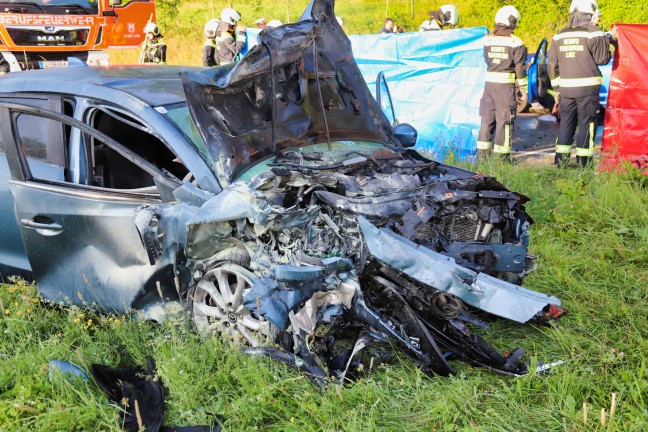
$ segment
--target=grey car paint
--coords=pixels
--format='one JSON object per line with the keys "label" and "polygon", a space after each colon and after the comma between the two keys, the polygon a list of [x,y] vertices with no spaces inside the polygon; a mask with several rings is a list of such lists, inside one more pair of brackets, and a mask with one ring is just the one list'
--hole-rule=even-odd
{"label": "grey car paint", "polygon": [[[244,338],[253,346],[262,341],[248,330],[264,328],[262,336],[274,339],[297,365],[307,363],[310,370],[321,370],[308,341],[315,325],[304,320],[314,312],[301,310],[303,302],[313,298],[329,324],[339,321],[363,328],[356,341],[392,341],[427,373],[454,374],[436,342],[466,360],[509,373],[524,373],[519,351],[508,360],[467,330],[459,313],[444,314],[424,305],[442,295],[462,306],[449,292],[477,307],[522,322],[542,314],[546,307],[559,305],[558,299],[521,289],[483,275],[489,272],[520,281],[531,267],[525,255],[530,219],[523,208],[526,197],[508,191],[494,179],[428,160],[401,145],[379,105],[371,97],[350,52],[349,42],[334,18],[332,0],[314,0],[303,21],[260,33],[260,44],[238,65],[203,71],[174,68],[113,68],[44,72],[30,82],[31,75],[8,77],[0,105],[0,129],[7,156],[15,218],[34,277],[45,298],[115,310],[147,309],[168,299],[186,301],[194,318],[201,318],[205,328]],[[71,130],[65,169],[61,177],[41,179],[24,153],[15,118],[29,113],[61,122]],[[128,146],[89,126],[92,113],[112,111],[133,117],[124,123],[156,138],[190,173],[182,180],[134,152]],[[152,178],[155,186],[129,189],[102,188],[102,175],[92,171],[86,152],[87,137],[115,152]],[[29,92],[75,102],[72,118],[59,111],[6,101]],[[182,132],[166,114],[172,106],[183,105],[180,74],[190,111],[205,142]],[[470,237],[455,241],[454,223],[458,212],[469,212]],[[324,356],[333,372],[342,358],[331,353]],[[435,237],[423,252],[410,241]],[[381,252],[385,248],[401,248],[399,258]],[[352,359],[344,358],[344,376]],[[405,237],[383,230],[399,230]],[[485,254],[484,263],[473,256]],[[261,175],[245,177],[250,170]]]}

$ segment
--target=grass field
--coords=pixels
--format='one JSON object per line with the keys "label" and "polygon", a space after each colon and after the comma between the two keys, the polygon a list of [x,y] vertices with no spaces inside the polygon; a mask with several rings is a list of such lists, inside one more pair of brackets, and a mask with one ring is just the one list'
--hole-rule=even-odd
{"label": "grass field", "polygon": [[[250,358],[215,339],[201,340],[183,318],[159,326],[78,309],[53,308],[40,302],[34,286],[21,282],[0,288],[0,431],[118,431],[118,407],[111,405],[94,383],[67,379],[57,374],[48,379],[48,361],[55,359],[67,360],[87,369],[91,363],[118,365],[144,364],[145,355],[153,355],[167,390],[166,425],[206,424],[215,413],[225,415],[225,430],[240,431],[363,431],[382,430],[405,431],[648,431],[648,272],[648,180],[637,175],[600,174],[592,170],[557,170],[553,168],[512,167],[489,162],[480,168],[502,180],[507,186],[533,198],[527,207],[534,219],[531,252],[539,257],[539,269],[527,278],[526,287],[558,296],[570,313],[550,327],[517,324],[493,319],[491,329],[481,333],[500,350],[525,347],[532,362],[565,360],[548,375],[511,379],[456,363],[460,374],[451,378],[427,378],[406,358],[376,369],[358,382],[319,391],[302,375],[276,362]],[[617,402],[611,412],[613,393]],[[600,417],[605,409],[605,425]]]}

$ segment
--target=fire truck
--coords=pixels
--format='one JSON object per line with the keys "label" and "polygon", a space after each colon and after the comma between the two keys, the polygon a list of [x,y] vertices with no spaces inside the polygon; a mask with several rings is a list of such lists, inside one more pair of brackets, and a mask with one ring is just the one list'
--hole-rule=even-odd
{"label": "fire truck", "polygon": [[105,49],[126,48],[137,48],[144,40],[144,27],[150,21],[155,21],[155,5],[153,0],[31,0],[23,2],[16,0],[0,0],[0,53],[11,71],[67,66],[71,58],[75,58],[89,65],[109,65],[109,56]]}

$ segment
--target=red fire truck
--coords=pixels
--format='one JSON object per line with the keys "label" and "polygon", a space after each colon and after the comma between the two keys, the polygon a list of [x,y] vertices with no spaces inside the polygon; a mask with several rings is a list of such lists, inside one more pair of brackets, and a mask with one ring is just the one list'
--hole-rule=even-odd
{"label": "red fire truck", "polygon": [[145,36],[143,30],[148,21],[155,21],[155,5],[153,0],[31,0],[23,2],[19,0],[0,0],[0,53],[9,66],[10,71],[66,66],[70,57],[75,57],[90,65],[104,65],[109,63],[108,53],[103,50],[114,48],[137,48],[143,41]]}

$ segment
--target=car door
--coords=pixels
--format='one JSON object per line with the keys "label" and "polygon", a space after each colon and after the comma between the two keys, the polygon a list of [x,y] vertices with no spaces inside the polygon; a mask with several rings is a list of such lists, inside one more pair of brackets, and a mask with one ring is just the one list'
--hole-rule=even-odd
{"label": "car door", "polygon": [[[11,173],[9,167],[4,142],[0,136],[0,282],[8,282],[10,276],[19,276],[26,279],[32,279],[31,268],[29,264],[15,217],[13,197],[10,190]],[[58,97],[48,97],[33,95],[22,95],[18,98],[7,98],[0,97],[0,100],[19,102],[32,106],[51,109],[58,112],[62,112],[62,99]],[[49,153],[52,158],[48,161],[43,157],[42,150],[34,148],[28,144],[25,148],[26,155],[38,168],[53,170],[52,174],[57,171],[57,167],[62,167],[62,161],[54,157],[65,153],[53,151]],[[62,147],[62,131],[39,129],[40,125],[28,132],[46,134],[50,137],[49,144],[53,147]],[[62,168],[58,172],[62,173]]]}
{"label": "car door", "polygon": [[[159,219],[161,213],[173,206],[162,201],[161,196],[176,187],[178,182],[115,140],[79,121],[55,111],[0,101],[0,121],[3,141],[12,178],[10,189],[15,205],[15,212],[26,253],[39,289],[45,298],[70,304],[94,304],[110,310],[123,311],[137,307],[153,298],[175,294],[174,275],[175,252],[171,241],[167,248]],[[133,183],[124,185],[122,189],[75,183],[67,161],[75,158],[65,152],[72,148],[79,148],[92,161],[96,155],[90,150],[100,147],[106,158],[110,158],[114,169],[125,168],[124,174],[133,174]],[[61,147],[54,147],[49,136],[38,136],[31,132],[39,128],[60,131],[64,140]],[[81,146],[69,146],[70,136],[76,136],[83,141]],[[106,174],[90,172],[86,177],[96,180]],[[88,165],[88,170],[93,170],[94,162]],[[40,159],[29,154],[39,154]],[[82,133],[73,133],[75,128]]]}

